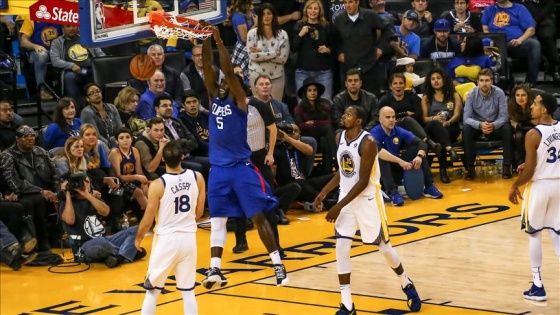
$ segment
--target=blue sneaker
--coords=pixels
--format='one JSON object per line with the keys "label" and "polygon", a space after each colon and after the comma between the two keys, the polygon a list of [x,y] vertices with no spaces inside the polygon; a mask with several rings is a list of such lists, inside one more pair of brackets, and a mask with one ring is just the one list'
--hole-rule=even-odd
{"label": "blue sneaker", "polygon": [[354,304],[352,304],[352,309],[351,311],[347,310],[347,309],[343,303],[340,304],[340,309],[334,314],[337,315],[356,315],[357,313]]}
{"label": "blue sneaker", "polygon": [[407,298],[407,305],[411,312],[416,312],[420,311],[422,303],[416,290],[414,285],[411,280],[411,283],[406,286],[406,287],[402,289],[405,294],[406,294]]}
{"label": "blue sneaker", "polygon": [[547,297],[546,298],[546,293],[544,288],[544,284],[541,288],[537,286],[533,283],[529,291],[524,291],[523,295],[525,299],[536,301],[546,301]]}
{"label": "blue sneaker", "polygon": [[404,204],[404,200],[403,198],[398,191],[395,191],[392,195],[391,193],[392,204],[395,206],[403,206]]}
{"label": "blue sneaker", "polygon": [[423,194],[423,196],[436,199],[441,199],[443,196],[443,194],[438,190],[436,186],[432,184],[424,189]]}

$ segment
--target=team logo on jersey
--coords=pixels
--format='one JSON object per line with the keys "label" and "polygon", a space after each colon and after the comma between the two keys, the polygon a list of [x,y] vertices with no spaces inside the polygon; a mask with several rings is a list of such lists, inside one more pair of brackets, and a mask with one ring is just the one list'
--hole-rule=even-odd
{"label": "team logo on jersey", "polygon": [[52,40],[56,39],[59,35],[58,30],[54,27],[49,26],[44,28],[41,33],[41,39],[43,43],[46,47],[50,47],[51,45]]}
{"label": "team logo on jersey", "polygon": [[510,16],[508,13],[504,12],[499,12],[495,15],[493,23],[496,27],[505,27],[509,25],[510,20]]}
{"label": "team logo on jersey", "polygon": [[134,174],[135,168],[135,164],[131,162],[125,162],[123,166],[123,175],[130,175]]}
{"label": "team logo on jersey", "polygon": [[347,177],[351,177],[356,174],[355,163],[354,158],[352,153],[348,151],[343,151],[340,158],[340,169],[343,176]]}
{"label": "team logo on jersey", "polygon": [[94,215],[90,215],[85,218],[83,226],[84,230],[88,236],[92,237],[90,238],[95,238],[103,236],[105,229],[101,222],[99,221],[98,217]]}
{"label": "team logo on jersey", "polygon": [[71,60],[76,62],[80,62],[86,60],[88,57],[88,50],[79,44],[77,44],[72,46],[68,49],[68,55]]}
{"label": "team logo on jersey", "polygon": [[398,137],[394,137],[392,141],[394,143],[392,144],[398,145],[399,143],[399,138]]}

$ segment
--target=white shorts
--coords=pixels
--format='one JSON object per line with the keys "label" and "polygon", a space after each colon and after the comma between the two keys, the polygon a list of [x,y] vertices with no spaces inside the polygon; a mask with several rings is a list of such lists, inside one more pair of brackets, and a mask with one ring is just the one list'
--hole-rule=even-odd
{"label": "white shorts", "polygon": [[547,179],[545,180],[530,181],[527,185],[523,195],[522,210],[522,228],[527,233],[531,234],[546,229],[551,229],[560,234],[560,181],[557,179]]}
{"label": "white shorts", "polygon": [[[378,245],[380,241],[389,242],[389,237],[388,224],[383,199],[378,189],[374,196],[358,196],[342,209],[335,223],[336,238],[347,238],[352,239],[356,233],[357,229],[359,228],[363,244],[374,244]],[[340,194],[339,200],[343,199],[345,194]]]}
{"label": "white shorts", "polygon": [[147,278],[153,286],[161,290],[164,286],[168,276],[173,271],[175,272],[176,286],[178,290],[187,291],[193,290],[195,286],[196,274],[197,252],[196,233],[189,233],[173,232],[175,233],[160,235],[154,235],[152,246],[152,250],[149,262]]}

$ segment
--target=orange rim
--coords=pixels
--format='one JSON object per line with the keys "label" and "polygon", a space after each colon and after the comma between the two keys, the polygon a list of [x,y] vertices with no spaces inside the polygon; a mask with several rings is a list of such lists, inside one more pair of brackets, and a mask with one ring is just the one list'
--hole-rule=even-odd
{"label": "orange rim", "polygon": [[[205,27],[200,24],[198,20],[180,16],[174,16],[161,11],[154,11],[149,13],[149,22],[152,26],[155,25],[165,26],[169,28],[178,28],[201,34],[212,34],[213,30],[205,30]],[[185,23],[190,25],[188,26],[178,25],[170,22],[170,17],[175,17],[176,21],[180,23]],[[193,28],[197,26],[201,29]]]}

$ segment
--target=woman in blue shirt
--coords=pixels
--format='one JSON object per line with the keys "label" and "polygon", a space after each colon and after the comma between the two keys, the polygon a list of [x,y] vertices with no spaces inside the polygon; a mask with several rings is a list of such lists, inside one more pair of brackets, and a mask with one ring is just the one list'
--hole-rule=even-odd
{"label": "woman in blue shirt", "polygon": [[64,147],[66,140],[72,136],[78,136],[80,127],[82,125],[82,121],[78,118],[76,118],[76,103],[74,99],[69,97],[63,97],[58,102],[54,110],[53,117],[53,123],[49,124],[44,135],[44,142],[49,149],[61,147]]}

